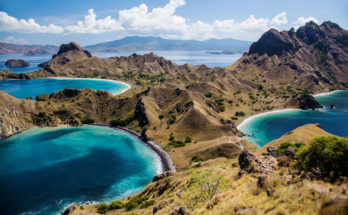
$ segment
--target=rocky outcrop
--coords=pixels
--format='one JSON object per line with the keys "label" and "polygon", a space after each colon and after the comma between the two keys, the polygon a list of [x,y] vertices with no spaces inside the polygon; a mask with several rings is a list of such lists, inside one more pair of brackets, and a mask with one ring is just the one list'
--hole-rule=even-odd
{"label": "rocky outcrop", "polygon": [[64,210],[65,211],[60,214],[62,215],[69,215],[73,213],[78,207],[81,207],[76,203],[73,204]]}
{"label": "rocky outcrop", "polygon": [[5,65],[8,67],[25,67],[30,65],[29,63],[24,60],[20,59],[10,59],[6,61]]}
{"label": "rocky outcrop", "polygon": [[290,100],[289,104],[290,103],[303,110],[307,110],[309,109],[313,110],[324,107],[311,95],[303,95],[298,98]]}
{"label": "rocky outcrop", "polygon": [[37,101],[45,101],[49,100],[53,98],[57,99],[61,99],[70,98],[74,97],[78,95],[83,91],[81,90],[69,88],[66,88],[56,93],[48,94],[39,95],[36,97]]}
{"label": "rocky outcrop", "polygon": [[174,174],[175,173],[171,171],[167,171],[158,175],[154,176],[152,181],[155,182],[161,180],[170,176]]}

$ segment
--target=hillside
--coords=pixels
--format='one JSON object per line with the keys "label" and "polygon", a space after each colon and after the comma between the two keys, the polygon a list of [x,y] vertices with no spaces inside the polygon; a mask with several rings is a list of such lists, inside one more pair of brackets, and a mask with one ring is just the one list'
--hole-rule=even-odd
{"label": "hillside", "polygon": [[113,41],[107,42],[91,45],[84,47],[91,52],[125,52],[148,51],[205,51],[228,50],[232,50],[242,52],[247,50],[251,43],[252,42],[233,39],[209,39],[204,41],[190,40],[175,40],[165,39],[158,37],[145,37],[134,36],[130,37],[126,37],[122,39]]}
{"label": "hillside", "polygon": [[[105,214],[169,214],[173,215],[186,214],[283,214],[318,214],[323,215],[338,214],[342,215],[348,212],[347,180],[334,183],[319,179],[313,180],[311,173],[304,173],[284,163],[284,159],[292,161],[291,155],[272,156],[269,152],[258,155],[244,151],[238,159],[220,158],[203,162],[192,163],[191,168],[174,173],[168,172],[159,176],[155,176],[153,182],[148,184],[141,192],[127,197],[121,200],[126,205],[120,208],[112,208]],[[327,133],[315,125],[306,125],[291,132],[292,136],[282,137],[275,141],[280,142],[297,142],[302,133],[307,133],[308,140],[304,142],[306,144],[315,137]],[[74,203],[66,212],[71,215],[78,214],[100,214],[102,210],[97,213],[100,204],[80,206]],[[131,207],[128,203],[136,199],[145,202]]]}
{"label": "hillside", "polygon": [[0,42],[0,54],[19,54],[32,55],[49,54],[53,54],[57,52],[58,48],[57,46],[49,45],[21,45],[6,43]]}
{"label": "hillside", "polygon": [[[80,109],[84,115],[94,118],[95,122],[104,123],[109,123],[111,119],[126,119],[129,114],[136,114],[135,120],[123,125],[144,134],[168,150],[178,168],[188,168],[191,159],[196,156],[201,156],[206,159],[222,156],[230,157],[232,153],[224,153],[224,151],[234,152],[234,157],[245,147],[249,148],[253,146],[241,138],[242,134],[236,129],[236,125],[249,115],[260,112],[276,109],[291,108],[306,108],[313,109],[307,104],[314,103],[313,98],[301,96],[303,94],[324,92],[345,87],[347,72],[344,62],[348,62],[345,41],[339,38],[346,38],[347,31],[332,23],[326,22],[319,26],[313,23],[309,23],[303,27],[299,28],[297,32],[311,32],[311,28],[318,29],[316,43],[308,43],[309,34],[301,37],[291,33],[287,40],[297,44],[294,50],[285,49],[277,52],[270,47],[261,45],[268,42],[268,35],[272,35],[273,41],[284,40],[283,35],[289,35],[289,31],[280,33],[272,30],[265,33],[237,63],[225,68],[209,68],[205,66],[179,65],[153,54],[138,55],[134,54],[128,57],[114,57],[106,59],[94,57],[76,43],[64,44],[50,62],[43,63],[40,71],[23,74],[15,74],[8,71],[0,72],[1,79],[14,78],[24,79],[46,77],[105,78],[126,81],[133,87],[123,94],[114,98],[123,105],[109,105],[108,100],[94,100],[101,105],[95,107],[109,107],[109,110],[101,112],[95,108],[93,114],[89,109],[76,106],[73,102],[64,105],[72,110]],[[325,63],[319,61],[316,57],[320,50],[316,44],[321,44],[321,41],[326,41],[327,55]],[[168,140],[172,132],[175,141],[184,140],[187,136],[193,139],[191,143],[178,145]],[[307,50],[312,50],[307,55],[308,59],[298,55]],[[236,112],[244,111],[246,116],[235,117]],[[328,75],[327,70],[319,71],[321,67],[330,69],[332,77]],[[300,62],[295,69],[290,62]],[[331,57],[337,49],[336,57],[330,62]],[[59,105],[59,100],[53,100]]]}

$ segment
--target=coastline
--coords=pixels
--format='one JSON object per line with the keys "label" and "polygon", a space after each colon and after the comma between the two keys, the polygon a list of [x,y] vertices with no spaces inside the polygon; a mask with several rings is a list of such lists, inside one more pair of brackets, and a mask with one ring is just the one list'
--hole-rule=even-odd
{"label": "coastline", "polygon": [[126,88],[122,90],[115,93],[112,93],[112,95],[119,95],[125,92],[131,88],[131,85],[125,82],[115,80],[107,79],[90,78],[78,78],[62,77],[46,77],[42,78],[36,78],[39,79],[68,79],[66,80],[70,79],[87,80],[102,81],[111,82],[124,85],[126,86]]}
{"label": "coastline", "polygon": [[168,153],[163,150],[161,146],[156,143],[152,141],[146,140],[143,138],[141,136],[138,132],[122,127],[112,127],[108,124],[98,123],[92,123],[94,124],[89,124],[92,125],[103,126],[111,128],[116,129],[122,130],[131,134],[135,136],[139,139],[145,144],[153,151],[159,156],[161,165],[162,172],[171,171],[176,172],[176,169]]}
{"label": "coastline", "polygon": [[[314,93],[313,97],[317,97],[330,95],[340,91],[344,91],[345,90],[343,89],[341,90],[337,90],[326,92],[315,94]],[[348,89],[345,89],[346,90],[348,90]]]}
{"label": "coastline", "polygon": [[248,117],[241,122],[237,127],[238,130],[241,130],[247,123],[256,118],[263,116],[272,114],[277,113],[287,112],[298,111],[302,109],[278,109],[280,110],[275,110],[261,113],[259,114],[255,114]]}

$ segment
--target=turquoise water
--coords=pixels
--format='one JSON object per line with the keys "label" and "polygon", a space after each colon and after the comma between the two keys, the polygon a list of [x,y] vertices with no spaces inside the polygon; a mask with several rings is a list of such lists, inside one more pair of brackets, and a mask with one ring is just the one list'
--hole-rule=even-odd
{"label": "turquoise water", "polygon": [[[311,123],[319,123],[323,129],[333,134],[344,137],[348,137],[348,90],[344,90],[340,91],[337,91],[327,95],[317,96],[315,97],[325,108],[313,111],[311,110],[293,110],[284,112],[272,113],[257,117],[242,125],[239,129],[246,134],[245,138],[254,144],[260,147],[271,141],[280,137],[286,133],[300,126]],[[329,104],[334,104],[336,108],[332,109],[328,108]]]}
{"label": "turquoise water", "polygon": [[117,82],[100,79],[101,80],[85,79],[65,79],[45,78],[40,79],[22,80],[0,80],[0,90],[2,90],[13,96],[18,98],[35,97],[42,94],[47,94],[59,91],[66,88],[70,88],[81,89],[88,88],[96,90],[102,90],[107,91],[113,94],[117,94],[127,89],[128,89],[128,85],[121,82]]}
{"label": "turquoise water", "polygon": [[160,172],[159,157],[137,138],[123,131],[106,127],[94,126],[76,127],[38,128],[31,129],[7,139],[0,141],[0,202],[1,214],[56,214],[73,202],[84,203],[88,201],[96,202],[103,201],[109,201],[121,198],[132,193],[138,192],[142,189],[151,181],[153,176]]}

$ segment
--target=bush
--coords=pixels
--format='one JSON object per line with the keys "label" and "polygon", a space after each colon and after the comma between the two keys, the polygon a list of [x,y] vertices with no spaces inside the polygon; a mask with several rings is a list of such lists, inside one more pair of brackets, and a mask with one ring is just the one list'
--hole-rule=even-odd
{"label": "bush", "polygon": [[64,116],[68,115],[69,111],[68,113],[68,110],[62,109],[63,110],[58,110],[53,112],[54,114],[55,115]]}
{"label": "bush", "polygon": [[135,201],[132,200],[128,202],[125,206],[128,211],[133,209],[137,207],[139,204]]}
{"label": "bush", "polygon": [[104,214],[109,210],[109,206],[105,203],[103,203],[97,206],[97,213]]}
{"label": "bush", "polygon": [[116,201],[112,201],[109,207],[109,210],[114,210],[123,208],[125,205],[122,201],[118,200]]}
{"label": "bush", "polygon": [[245,112],[243,111],[237,111],[235,114],[235,116],[239,117],[240,116],[245,116]]}
{"label": "bush", "polygon": [[185,143],[189,143],[192,142],[192,137],[189,137],[189,136],[185,138]]}
{"label": "bush", "polygon": [[92,119],[88,117],[84,117],[82,120],[82,123],[86,124],[90,124],[94,123],[94,119]]}
{"label": "bush", "polygon": [[289,147],[290,147],[294,148],[296,152],[302,147],[305,145],[302,143],[293,143],[295,144],[288,142],[283,142],[285,143],[281,143],[280,147],[277,150],[277,155],[279,155],[283,154],[284,151]]}
{"label": "bush", "polygon": [[135,117],[134,113],[130,114],[126,117],[127,118],[121,119],[122,118],[112,119],[110,122],[110,126],[112,127],[121,126],[123,127],[127,125],[135,119]]}
{"label": "bush", "polygon": [[348,176],[348,139],[337,137],[332,136],[328,137],[318,137],[314,139],[306,146],[300,149],[296,156],[298,160],[294,165],[301,170],[309,171],[315,168],[319,168],[320,171],[328,177],[332,172],[333,174],[331,175],[334,179],[341,175]]}
{"label": "bush", "polygon": [[169,120],[168,118],[167,124],[170,125],[175,123],[176,119],[176,115],[174,113]]}
{"label": "bush", "polygon": [[202,162],[205,160],[198,155],[195,155],[191,158],[191,162]]}
{"label": "bush", "polygon": [[148,200],[150,201],[146,201],[140,205],[140,208],[143,208],[141,209],[145,208],[150,207],[148,206],[154,205],[155,201],[153,200]]}
{"label": "bush", "polygon": [[175,139],[173,132],[172,134],[171,132],[168,140],[171,141]]}
{"label": "bush", "polygon": [[165,116],[162,114],[161,114],[159,115],[159,119],[161,119]]}
{"label": "bush", "polygon": [[232,116],[231,119],[234,120],[238,120],[238,117],[236,116]]}
{"label": "bush", "polygon": [[212,93],[210,92],[209,92],[204,95],[208,98],[212,97]]}
{"label": "bush", "polygon": [[177,148],[178,147],[182,147],[186,145],[184,141],[180,140],[173,140],[168,144]]}

